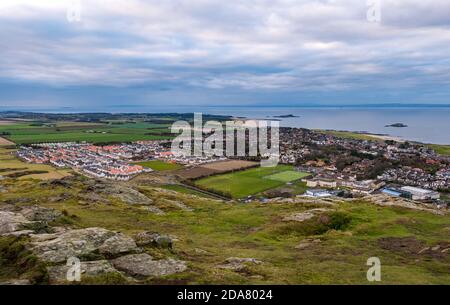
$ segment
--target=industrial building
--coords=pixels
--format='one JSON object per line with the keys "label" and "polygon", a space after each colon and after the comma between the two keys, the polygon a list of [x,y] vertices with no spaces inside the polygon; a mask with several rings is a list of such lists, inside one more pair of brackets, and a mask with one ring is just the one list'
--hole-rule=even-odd
{"label": "industrial building", "polygon": [[328,197],[333,195],[329,192],[329,191],[321,189],[308,189],[305,194],[306,196],[315,197]]}
{"label": "industrial building", "polygon": [[415,187],[409,186],[398,187],[394,187],[390,186],[392,187],[387,187],[382,190],[382,193],[395,197],[401,197],[410,199],[415,200],[423,200],[438,199],[440,198],[440,194],[438,192],[430,190]]}
{"label": "industrial building", "polygon": [[421,200],[434,199],[438,199],[440,198],[440,194],[438,192],[430,190],[415,187],[409,186],[400,187],[402,191],[407,192],[411,194],[413,200]]}

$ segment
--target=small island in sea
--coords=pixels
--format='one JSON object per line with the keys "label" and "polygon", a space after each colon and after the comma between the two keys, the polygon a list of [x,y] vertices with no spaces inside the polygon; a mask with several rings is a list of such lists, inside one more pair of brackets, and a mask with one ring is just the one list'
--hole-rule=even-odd
{"label": "small island in sea", "polygon": [[395,124],[385,125],[385,127],[394,127],[401,128],[408,127],[408,125],[401,123],[393,123]]}
{"label": "small island in sea", "polygon": [[279,118],[293,118],[300,117],[292,114],[288,114],[286,115],[282,115],[274,116],[272,117]]}

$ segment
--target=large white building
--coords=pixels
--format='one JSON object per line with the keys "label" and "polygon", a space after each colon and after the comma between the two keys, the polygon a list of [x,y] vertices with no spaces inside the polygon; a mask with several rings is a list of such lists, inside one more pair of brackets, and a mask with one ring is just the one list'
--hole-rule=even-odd
{"label": "large white building", "polygon": [[327,197],[332,196],[332,194],[326,190],[318,189],[310,189],[306,191],[305,195],[309,197]]}
{"label": "large white building", "polygon": [[316,177],[316,178],[303,179],[303,181],[306,181],[307,186],[310,187],[319,187],[332,188],[336,188],[337,186],[337,182],[331,179],[321,178]]}
{"label": "large white building", "polygon": [[438,192],[430,190],[415,187],[409,186],[405,186],[400,188],[402,189],[401,190],[409,193],[412,195],[412,199],[415,200],[438,199],[440,198],[440,194]]}

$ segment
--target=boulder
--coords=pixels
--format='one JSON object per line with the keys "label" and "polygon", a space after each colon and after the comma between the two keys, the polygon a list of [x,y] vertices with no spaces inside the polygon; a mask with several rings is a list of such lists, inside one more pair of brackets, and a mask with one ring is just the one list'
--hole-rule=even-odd
{"label": "boulder", "polygon": [[104,188],[99,188],[97,184],[94,190],[96,193],[100,193],[108,196],[112,196],[119,199],[124,202],[131,205],[153,205],[153,200],[149,198],[137,190],[130,187],[115,183],[107,182],[103,182]]}
{"label": "boulder", "polygon": [[18,231],[23,229],[25,225],[30,224],[32,223],[21,214],[7,211],[0,211],[0,234],[4,234],[13,232]]}
{"label": "boulder", "polygon": [[219,268],[224,269],[226,269],[239,272],[245,270],[245,268],[249,265],[253,264],[254,265],[258,265],[262,263],[262,261],[260,261],[254,258],[248,258],[230,257],[225,260],[225,264],[219,265]]}
{"label": "boulder", "polygon": [[165,213],[164,211],[155,206],[145,205],[143,206],[139,207],[143,210],[153,213],[157,215],[164,215]]}
{"label": "boulder", "polygon": [[120,257],[112,261],[113,266],[118,270],[123,272],[128,275],[138,278],[144,278],[152,276],[156,277],[168,275],[185,271],[187,269],[186,262],[172,259],[160,260],[153,260],[151,256],[147,254],[143,253],[141,254],[133,254]]}
{"label": "boulder", "polygon": [[4,203],[7,204],[13,205],[25,203],[29,203],[33,200],[31,198],[23,197],[16,197],[18,198],[13,198],[5,200]]}
{"label": "boulder", "polygon": [[22,230],[20,231],[16,231],[2,234],[2,236],[11,236],[18,237],[25,236],[29,236],[35,232],[31,230]]}
{"label": "boulder", "polygon": [[64,192],[64,193],[54,196],[50,196],[48,199],[49,202],[60,202],[65,201],[73,197],[72,196],[70,193],[68,193]]}
{"label": "boulder", "polygon": [[[81,262],[80,266],[81,268],[81,281],[84,276],[96,276],[111,273],[117,272],[110,263],[106,260],[99,260],[97,261]],[[48,274],[50,283],[59,283],[67,281],[67,273],[72,266],[61,265],[59,266],[53,266],[47,267]]]}
{"label": "boulder", "polygon": [[173,240],[168,236],[166,235],[162,235],[155,232],[145,231],[135,235],[134,239],[135,241],[138,246],[147,246],[149,245],[157,247],[162,248],[172,249],[173,244]]}
{"label": "boulder", "polygon": [[113,256],[124,253],[135,252],[139,250],[136,244],[132,238],[119,233],[105,240],[102,245],[98,247],[99,252],[107,256]]}
{"label": "boulder", "polygon": [[31,284],[30,280],[24,279],[13,279],[5,282],[0,282],[1,287],[2,286],[6,285],[10,286],[25,285],[31,285]]}
{"label": "boulder", "polygon": [[81,259],[84,256],[100,254],[108,257],[126,253],[135,252],[139,250],[133,240],[128,236],[101,228],[85,228],[87,229],[71,230],[65,232],[50,234],[46,234],[32,235],[29,249],[42,260],[46,262],[60,263],[65,261],[70,257],[77,257]]}
{"label": "boulder", "polygon": [[62,216],[62,213],[56,210],[35,205],[33,206],[23,208],[20,212],[24,217],[31,221],[42,221],[49,222],[54,221],[58,218]]}
{"label": "boulder", "polygon": [[295,249],[299,249],[300,250],[308,248],[315,244],[321,243],[321,240],[319,239],[304,239],[299,245],[295,246]]}
{"label": "boulder", "polygon": [[110,200],[106,198],[105,198],[100,195],[96,193],[90,192],[92,193],[88,193],[78,194],[78,198],[82,201],[81,202],[79,201],[80,204],[82,204],[83,200],[86,204],[85,205],[93,204],[97,203],[102,204],[111,204]]}

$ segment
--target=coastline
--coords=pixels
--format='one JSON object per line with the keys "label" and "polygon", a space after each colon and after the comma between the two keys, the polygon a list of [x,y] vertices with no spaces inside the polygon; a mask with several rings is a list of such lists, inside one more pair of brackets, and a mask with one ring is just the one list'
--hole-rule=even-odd
{"label": "coastline", "polygon": [[410,142],[408,143],[423,145],[428,147],[434,150],[441,155],[450,156],[450,145],[445,144],[425,143],[417,141],[411,141],[397,137],[388,135],[368,133],[368,132],[345,131],[316,129],[311,129],[317,132],[320,132],[334,135],[335,136],[346,138],[350,138],[362,140],[367,140],[384,141],[389,140],[401,143]]}

